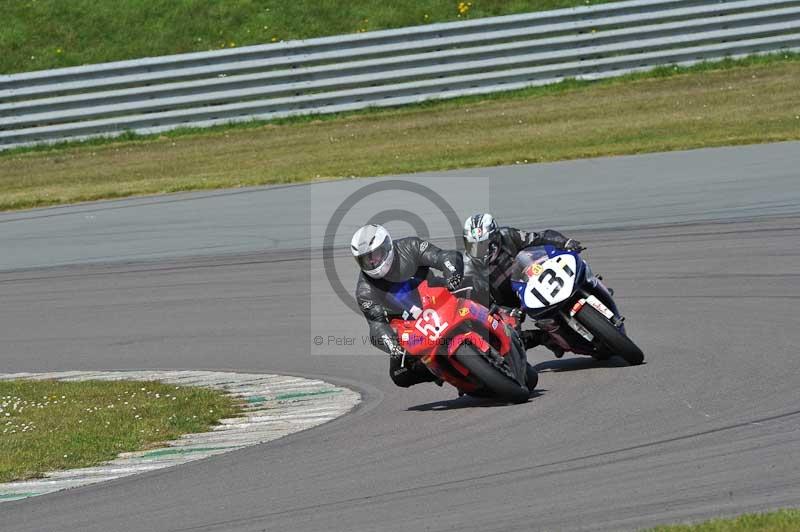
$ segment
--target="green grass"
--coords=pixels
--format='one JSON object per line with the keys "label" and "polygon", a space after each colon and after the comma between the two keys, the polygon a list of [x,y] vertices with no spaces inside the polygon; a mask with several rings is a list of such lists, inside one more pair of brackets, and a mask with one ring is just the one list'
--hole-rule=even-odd
{"label": "green grass", "polygon": [[227,48],[286,40],[350,33],[464,19],[602,3],[610,0],[476,0],[466,3],[455,0],[396,0],[389,2],[378,0],[239,0],[232,2],[221,0],[177,0],[156,2],[151,0],[1,0],[0,7],[0,74],[37,70],[143,57]]}
{"label": "green grass", "polygon": [[486,166],[800,139],[800,60],[792,55],[703,65],[690,69],[661,68],[654,73],[592,83],[571,81],[552,86],[389,109],[365,111],[337,116],[316,116],[206,130],[186,131],[122,141],[92,141],[84,145],[0,153],[0,211],[137,195],[375,175]]}
{"label": "green grass", "polygon": [[645,532],[795,532],[800,530],[800,510],[792,509],[788,509],[767,513],[749,514],[730,519],[716,519],[703,523],[662,526],[651,529]]}
{"label": "green grass", "polygon": [[237,415],[241,408],[230,397],[218,391],[196,387],[186,387],[150,382],[124,381],[94,381],[72,382],[16,380],[0,382],[0,483],[37,477],[48,471],[96,465],[113,458],[122,452],[155,448],[158,443],[175,439],[182,434],[204,432],[223,418]]}

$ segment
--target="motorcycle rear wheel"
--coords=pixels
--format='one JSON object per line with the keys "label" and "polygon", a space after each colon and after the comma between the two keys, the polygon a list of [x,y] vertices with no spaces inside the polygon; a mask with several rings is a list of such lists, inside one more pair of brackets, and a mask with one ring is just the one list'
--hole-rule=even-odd
{"label": "motorcycle rear wheel", "polygon": [[644,357],[642,350],[631,340],[614,326],[604,315],[590,305],[586,304],[576,313],[575,318],[593,334],[598,342],[599,352],[596,358],[601,359],[607,358],[612,355],[618,355],[632,365],[642,364]]}
{"label": "motorcycle rear wheel", "polygon": [[468,343],[463,343],[454,355],[458,362],[468,369],[484,386],[495,398],[512,403],[524,403],[530,398],[530,392],[527,387],[521,385],[514,380],[497,369],[478,352],[475,347]]}

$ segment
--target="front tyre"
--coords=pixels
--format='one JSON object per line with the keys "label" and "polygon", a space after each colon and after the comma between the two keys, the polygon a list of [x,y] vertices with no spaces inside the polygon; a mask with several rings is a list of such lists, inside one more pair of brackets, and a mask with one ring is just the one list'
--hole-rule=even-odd
{"label": "front tyre", "polygon": [[[530,392],[526,386],[522,386],[499,368],[495,367],[480,354],[472,344],[464,343],[458,349],[454,355],[457,361],[469,370],[472,375],[483,384],[484,388],[497,398],[512,403],[524,403],[530,398]],[[506,365],[506,370],[511,372]]]}
{"label": "front tyre", "polygon": [[538,382],[538,374],[536,370],[527,362],[526,369],[526,385],[529,391],[529,392],[533,393]]}
{"label": "front tyre", "polygon": [[637,345],[618,329],[602,314],[590,305],[586,304],[574,315],[576,319],[594,335],[599,359],[606,358],[612,355],[620,356],[632,365],[640,365],[644,359],[643,353]]}

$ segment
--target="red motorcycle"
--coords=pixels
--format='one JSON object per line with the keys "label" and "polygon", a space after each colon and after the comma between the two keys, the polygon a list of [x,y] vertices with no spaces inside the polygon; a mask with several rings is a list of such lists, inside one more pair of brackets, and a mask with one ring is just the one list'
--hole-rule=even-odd
{"label": "red motorcycle", "polygon": [[507,402],[520,403],[527,401],[538,380],[537,372],[527,363],[524,348],[518,334],[518,319],[513,315],[500,310],[489,309],[474,301],[454,295],[443,286],[434,286],[428,281],[422,281],[417,288],[421,308],[414,306],[406,319],[393,319],[390,324],[408,355],[418,357],[434,375],[457,388],[460,394],[492,398]]}

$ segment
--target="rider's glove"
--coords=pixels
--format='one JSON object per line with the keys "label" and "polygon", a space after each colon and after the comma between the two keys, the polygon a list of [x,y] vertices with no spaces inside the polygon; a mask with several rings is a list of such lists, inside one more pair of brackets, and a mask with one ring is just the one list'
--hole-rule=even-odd
{"label": "rider's glove", "polygon": [[396,345],[390,353],[390,358],[397,367],[399,369],[405,367],[406,355],[406,351],[401,345]]}
{"label": "rider's glove", "polygon": [[514,318],[519,319],[523,318],[525,314],[524,313],[521,309],[517,308],[513,308],[509,311],[509,315]]}
{"label": "rider's glove", "polygon": [[394,357],[397,356],[401,356],[405,354],[405,350],[401,345],[397,344],[396,344],[391,348],[390,355]]}
{"label": "rider's glove", "polygon": [[579,252],[586,248],[582,247],[580,242],[571,238],[567,240],[563,248],[568,251]]}
{"label": "rider's glove", "polygon": [[450,291],[455,290],[459,288],[463,280],[463,275],[459,273],[453,273],[447,280],[447,286]]}

